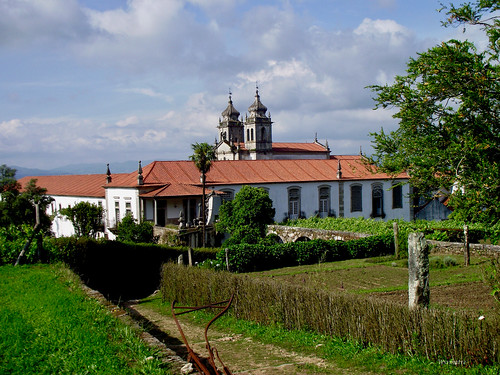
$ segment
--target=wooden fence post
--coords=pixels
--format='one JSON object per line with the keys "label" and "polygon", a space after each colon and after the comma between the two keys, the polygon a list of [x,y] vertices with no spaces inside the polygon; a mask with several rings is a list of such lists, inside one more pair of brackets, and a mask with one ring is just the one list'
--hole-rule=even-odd
{"label": "wooden fence post", "polygon": [[230,266],[229,261],[228,250],[230,249],[226,248],[225,249],[225,255],[226,261],[227,271],[230,271]]}
{"label": "wooden fence post", "polygon": [[466,225],[464,225],[464,262],[465,266],[469,266],[470,262],[470,250],[469,231],[469,227]]}
{"label": "wooden fence post", "polygon": [[394,237],[395,255],[396,259],[399,259],[399,250],[398,231],[398,223],[394,221],[393,226]]}
{"label": "wooden fence post", "polygon": [[188,249],[188,260],[189,266],[192,266],[192,249],[190,246]]}

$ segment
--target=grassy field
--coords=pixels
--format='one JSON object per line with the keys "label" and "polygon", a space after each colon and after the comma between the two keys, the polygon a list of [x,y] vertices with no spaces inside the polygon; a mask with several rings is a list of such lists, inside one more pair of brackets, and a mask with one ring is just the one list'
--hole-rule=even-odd
{"label": "grassy field", "polygon": [[[304,266],[285,268],[247,274],[253,277],[273,278],[285,282],[323,290],[359,294],[372,295],[388,301],[404,304],[408,304],[408,272],[406,259],[396,260],[391,256],[378,258],[360,259]],[[459,309],[477,312],[480,315],[486,312],[498,313],[498,304],[490,294],[491,290],[483,281],[484,268],[490,263],[487,257],[472,257],[470,267],[463,266],[463,256],[437,255],[432,254],[430,258],[430,273],[431,307]]]}
{"label": "grassy field", "polygon": [[96,301],[88,298],[79,287],[80,281],[66,268],[60,265],[37,265],[20,267],[6,266],[0,267],[0,374],[166,374],[165,367],[152,350],[145,345],[131,328],[120,322]]}

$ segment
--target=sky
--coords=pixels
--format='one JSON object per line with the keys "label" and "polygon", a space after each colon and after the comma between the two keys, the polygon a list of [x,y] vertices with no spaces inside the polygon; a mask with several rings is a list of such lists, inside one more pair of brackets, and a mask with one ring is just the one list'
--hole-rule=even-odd
{"label": "sky", "polygon": [[0,0],[0,164],[47,169],[78,163],[113,163],[131,160],[186,160],[192,152],[191,144],[198,142],[214,143],[219,119],[231,92],[234,106],[243,116],[253,102],[257,85],[262,103],[267,106],[273,121],[273,141],[278,142],[313,142],[316,136],[321,143],[327,142],[333,154],[371,153],[371,132],[397,129],[392,110],[374,110],[373,92],[365,86],[391,83],[395,75],[403,75],[409,59],[444,40],[464,37],[461,29],[440,27],[446,15],[438,12],[440,0],[151,0]]}

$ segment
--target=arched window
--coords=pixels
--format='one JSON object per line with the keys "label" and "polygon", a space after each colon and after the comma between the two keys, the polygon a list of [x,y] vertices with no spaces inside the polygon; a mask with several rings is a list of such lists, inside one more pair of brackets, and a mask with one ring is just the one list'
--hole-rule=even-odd
{"label": "arched window", "polygon": [[362,211],[362,185],[356,184],[350,186],[351,194],[351,212],[355,212]]}
{"label": "arched window", "polygon": [[266,131],[264,127],[262,127],[261,130],[261,141],[265,141],[266,139]]}
{"label": "arched window", "polygon": [[250,129],[247,129],[247,138],[246,136],[247,140],[248,141],[252,140],[250,138]]}
{"label": "arched window", "polygon": [[222,193],[221,198],[222,202],[231,201],[234,199],[234,190],[230,189],[224,189],[222,190],[223,194]]}
{"label": "arched window", "polygon": [[319,187],[319,216],[322,217],[326,217],[329,215],[330,207],[330,188],[329,186]]}
{"label": "arched window", "polygon": [[371,217],[385,217],[385,215],[383,209],[383,189],[381,184],[373,184],[372,187],[372,210]]}
{"label": "arched window", "polygon": [[249,131],[251,131],[251,141],[254,141],[254,129],[253,128]]}
{"label": "arched window", "polygon": [[392,190],[392,208],[394,209],[399,208],[403,208],[402,190],[402,186],[400,185],[393,185]]}
{"label": "arched window", "polygon": [[296,187],[293,187],[288,189],[288,200],[289,206],[288,217],[291,219],[295,219],[299,218],[300,214],[300,188]]}

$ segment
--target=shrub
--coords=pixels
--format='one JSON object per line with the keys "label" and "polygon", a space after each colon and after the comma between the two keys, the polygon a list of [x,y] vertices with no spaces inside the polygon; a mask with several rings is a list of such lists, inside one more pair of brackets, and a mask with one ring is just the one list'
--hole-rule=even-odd
{"label": "shrub", "polygon": [[[228,247],[228,256],[231,271],[238,272],[250,272],[282,267],[306,264],[311,264],[319,262],[328,262],[356,258],[363,258],[392,253],[393,239],[391,235],[384,235],[382,236],[374,236],[348,241],[320,240],[269,245],[259,244],[243,244],[233,245]],[[225,263],[225,251],[221,250],[217,255],[218,262]]]}
{"label": "shrub", "polygon": [[154,224],[150,222],[146,221],[139,223],[138,224],[132,215],[128,214],[118,223],[117,228],[117,240],[122,242],[145,243],[158,243],[158,238],[154,236],[153,232],[153,228]]}

